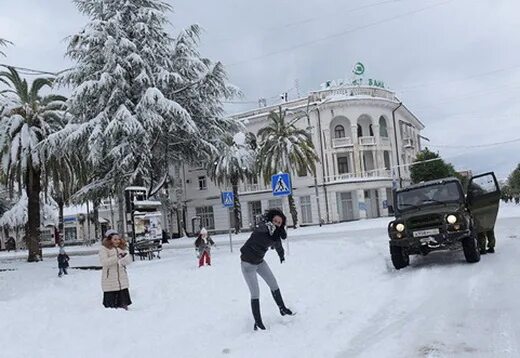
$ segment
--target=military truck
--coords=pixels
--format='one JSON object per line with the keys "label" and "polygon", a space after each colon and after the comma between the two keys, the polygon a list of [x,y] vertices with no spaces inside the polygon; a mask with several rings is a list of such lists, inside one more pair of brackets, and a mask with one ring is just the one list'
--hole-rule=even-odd
{"label": "military truck", "polygon": [[500,198],[500,190],[495,174],[491,172],[472,177],[467,185],[467,196],[459,179],[453,177],[421,183],[401,189],[395,191],[393,207],[389,208],[395,212],[395,220],[389,223],[388,228],[390,253],[392,262],[396,269],[401,269],[409,265],[409,255],[426,255],[432,251],[443,250],[457,250],[462,247],[466,261],[472,263],[480,261],[480,254],[477,237],[482,233],[493,230],[497,216]]}

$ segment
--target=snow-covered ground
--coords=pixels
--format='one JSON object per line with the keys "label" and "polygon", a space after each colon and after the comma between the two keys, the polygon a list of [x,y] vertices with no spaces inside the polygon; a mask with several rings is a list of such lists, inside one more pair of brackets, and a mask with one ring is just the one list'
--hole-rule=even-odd
{"label": "snow-covered ground", "polygon": [[[274,251],[268,253],[267,259],[279,283],[287,305],[298,312],[294,317],[280,317],[267,286],[261,282],[261,304],[264,321],[268,327],[267,332],[253,332],[248,291],[240,272],[238,244],[230,254],[226,235],[218,237],[218,246],[213,252],[213,266],[198,269],[194,250],[174,242],[174,249],[164,251],[162,260],[136,262],[129,269],[133,305],[129,311],[107,310],[101,306],[100,271],[71,270],[69,276],[58,279],[55,258],[36,264],[29,264],[19,260],[6,260],[0,264],[0,269],[17,269],[0,273],[0,357],[19,357],[293,357],[520,357],[520,311],[517,306],[520,293],[520,206],[503,205],[497,225],[497,254],[483,256],[479,264],[466,264],[461,252],[444,252],[413,258],[411,266],[399,271],[393,269],[389,259],[386,234],[387,219],[370,220],[290,231],[290,252],[285,263],[281,265]],[[71,257],[71,265],[97,265],[97,255]],[[243,237],[233,237],[237,244]]]}

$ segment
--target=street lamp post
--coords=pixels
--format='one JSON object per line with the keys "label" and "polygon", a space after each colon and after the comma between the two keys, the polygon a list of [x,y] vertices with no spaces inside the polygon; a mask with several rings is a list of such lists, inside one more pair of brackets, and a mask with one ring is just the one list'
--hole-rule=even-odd
{"label": "street lamp post", "polygon": [[[301,113],[306,117],[307,121],[307,129],[311,138],[312,138],[311,126],[310,117],[310,111],[319,108],[319,106],[324,104],[331,99],[327,99],[319,104],[314,104],[314,108],[310,109],[310,96],[307,102],[306,110],[297,112],[294,114]],[[313,178],[315,191],[317,210],[318,211],[319,225],[321,228],[322,224],[321,206],[319,198],[319,194],[317,178],[317,174],[314,172]],[[318,132],[318,136],[321,136],[321,133]],[[324,165],[324,163],[321,164]]]}
{"label": "street lamp post", "polygon": [[401,172],[399,154],[399,145],[397,137],[397,129],[395,116],[395,112],[402,106],[402,102],[399,102],[398,106],[392,111],[392,115],[394,131],[395,144],[396,156],[396,161],[398,172],[399,188],[402,188],[402,183]]}

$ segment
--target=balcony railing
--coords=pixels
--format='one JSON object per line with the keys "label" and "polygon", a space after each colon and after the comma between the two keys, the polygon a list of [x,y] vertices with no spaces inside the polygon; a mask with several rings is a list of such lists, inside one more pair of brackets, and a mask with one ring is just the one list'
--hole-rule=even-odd
{"label": "balcony railing", "polygon": [[403,138],[403,146],[406,148],[413,148],[414,146],[413,139],[409,138],[405,138],[404,140]]}
{"label": "balcony railing", "polygon": [[246,192],[255,192],[267,190],[271,190],[272,189],[268,186],[263,184],[255,183],[257,184],[242,184],[239,188],[239,192],[243,193]]}
{"label": "balcony railing", "polygon": [[376,138],[372,136],[368,136],[366,137],[359,137],[359,144],[362,145],[376,145]]}
{"label": "balcony railing", "polygon": [[351,181],[359,180],[377,178],[383,178],[387,179],[392,177],[391,171],[382,169],[377,169],[358,173],[349,173],[339,174],[331,176],[325,178],[325,182],[329,183],[332,182],[337,182],[346,181],[353,180]]}
{"label": "balcony railing", "polygon": [[380,137],[381,145],[384,146],[389,146],[391,145],[390,140],[388,137]]}
{"label": "balcony railing", "polygon": [[349,147],[353,146],[352,139],[349,137],[342,137],[338,138],[333,138],[332,141],[333,148]]}

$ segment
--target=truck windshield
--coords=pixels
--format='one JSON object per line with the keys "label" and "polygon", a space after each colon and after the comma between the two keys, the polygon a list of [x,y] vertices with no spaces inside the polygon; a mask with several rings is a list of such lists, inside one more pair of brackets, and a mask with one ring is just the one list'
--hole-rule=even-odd
{"label": "truck windshield", "polygon": [[438,184],[403,191],[397,193],[397,206],[399,211],[407,210],[416,208],[427,205],[438,204],[443,204],[451,202],[460,202],[463,200],[461,191],[459,190],[459,186],[457,182],[450,182],[446,183]]}

